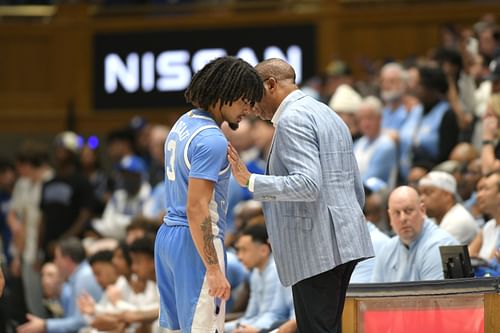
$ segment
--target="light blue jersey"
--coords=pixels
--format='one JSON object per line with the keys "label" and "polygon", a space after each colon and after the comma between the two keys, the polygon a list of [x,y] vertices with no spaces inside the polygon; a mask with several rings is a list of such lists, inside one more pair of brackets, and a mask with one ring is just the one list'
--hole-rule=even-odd
{"label": "light blue jersey", "polygon": [[210,296],[206,275],[206,269],[192,239],[187,218],[186,208],[189,178],[204,179],[215,183],[213,195],[209,207],[212,224],[213,242],[221,270],[225,273],[225,258],[223,244],[227,207],[227,196],[230,173],[230,168],[227,158],[228,143],[222,132],[208,112],[200,110],[193,110],[180,117],[170,132],[165,143],[165,184],[167,213],[156,237],[155,246],[155,265],[160,297],[160,325],[172,331],[186,333],[223,332],[225,308],[225,302]]}
{"label": "light blue jersey", "polygon": [[167,211],[164,221],[169,226],[179,225],[188,226],[186,211],[188,184],[188,178],[206,179],[215,182],[214,196],[210,205],[210,214],[218,237],[222,239],[224,235],[227,209],[227,196],[230,173],[230,167],[227,158],[227,152],[228,142],[224,135],[208,112],[200,110],[192,110],[181,117],[175,124],[168,136],[165,145],[165,176]]}

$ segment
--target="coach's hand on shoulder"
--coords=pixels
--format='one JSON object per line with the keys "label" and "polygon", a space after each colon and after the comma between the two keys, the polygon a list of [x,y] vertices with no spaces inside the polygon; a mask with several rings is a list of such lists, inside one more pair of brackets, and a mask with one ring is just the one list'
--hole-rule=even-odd
{"label": "coach's hand on shoulder", "polygon": [[235,148],[230,143],[228,149],[228,160],[231,166],[233,176],[236,180],[241,186],[246,187],[248,184],[250,176],[251,175],[243,161],[241,160],[239,155]]}
{"label": "coach's hand on shoulder", "polygon": [[229,299],[231,287],[228,281],[220,269],[218,265],[212,265],[207,268],[207,281],[209,289],[208,291],[210,296],[220,298],[225,300]]}

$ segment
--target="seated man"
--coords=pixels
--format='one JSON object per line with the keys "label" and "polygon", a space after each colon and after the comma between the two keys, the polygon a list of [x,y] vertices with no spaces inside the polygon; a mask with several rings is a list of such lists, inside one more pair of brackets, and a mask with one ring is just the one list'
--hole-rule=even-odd
{"label": "seated man", "polygon": [[[373,193],[369,187],[365,186],[365,205],[364,212],[376,258],[379,255],[381,250],[390,239],[387,235],[382,232],[368,217],[373,216],[370,211],[367,211],[369,201],[374,197],[378,197],[381,195],[378,193]],[[375,261],[375,258],[369,258],[357,264],[351,276],[350,283],[370,283],[372,275]]]}
{"label": "seated man", "polygon": [[[103,257],[104,250],[89,259],[96,275],[105,275],[112,278],[102,277],[110,282],[115,281],[112,285],[100,279],[106,286],[106,294],[98,304],[94,304],[87,299],[82,299],[80,304],[86,306],[85,313],[92,315],[91,322],[92,327],[98,331],[119,331],[128,325],[127,317],[132,324],[126,330],[133,331],[140,327],[148,331],[152,327],[147,323],[157,317],[158,295],[156,284],[151,280],[154,269],[147,253],[143,255],[144,259],[139,265],[146,269],[138,269],[136,263],[136,270],[139,274],[133,273],[131,269],[132,262],[128,246],[122,241],[113,252],[112,257],[107,254]],[[153,239],[143,239],[144,235],[133,242],[134,252],[147,252]],[[151,316],[150,321],[144,310],[151,305]],[[135,314],[141,314],[144,316],[133,319]],[[146,324],[141,326],[141,317]],[[152,328],[158,328],[157,324]]]}
{"label": "seated man", "polygon": [[41,281],[43,297],[42,301],[44,306],[47,311],[50,318],[59,318],[64,315],[64,311],[60,302],[60,298],[62,291],[64,281],[61,275],[57,266],[52,262],[47,262],[42,266],[41,273]]}
{"label": "seated man", "polygon": [[250,281],[250,299],[246,310],[244,316],[235,321],[228,322],[225,326],[225,332],[257,332],[270,329],[274,324],[285,321],[289,318],[290,307],[287,301],[290,297],[286,295],[290,290],[282,286],[279,280],[277,271],[271,250],[265,225],[261,224],[251,225],[244,229],[236,245],[238,252],[238,257],[251,272]]}
{"label": "seated man", "polygon": [[456,202],[458,198],[456,180],[452,175],[442,171],[432,171],[422,178],[419,182],[419,191],[423,202],[426,208],[427,216],[434,219],[438,226],[449,233],[461,244],[467,245],[472,242],[479,230],[479,228],[473,217],[460,202]]}
{"label": "seated man", "polygon": [[329,105],[331,109],[337,113],[342,119],[348,127],[352,137],[353,141],[355,141],[361,136],[355,116],[355,113],[362,101],[362,97],[348,84],[340,84],[336,89],[334,93],[331,97],[329,101]]}
{"label": "seated man", "polygon": [[382,119],[382,127],[384,131],[390,133],[391,137],[397,139],[399,136],[399,131],[406,120],[408,115],[411,110],[407,106],[405,102],[405,96],[407,89],[408,73],[399,63],[393,62],[384,65],[380,71],[380,95],[384,103]]}
{"label": "seated man", "polygon": [[[120,317],[126,324],[132,326],[141,325],[138,330],[142,329],[148,331],[149,328],[155,329],[159,328],[158,320],[160,303],[159,295],[156,283],[156,277],[154,257],[155,241],[155,236],[147,232],[144,237],[134,240],[132,244],[128,248],[131,260],[131,270],[137,276],[138,280],[146,282],[146,289],[142,296],[142,301],[136,302],[137,306],[130,310],[122,313]],[[151,290],[150,286],[154,286],[154,292]]]}
{"label": "seated man", "polygon": [[289,315],[287,320],[283,322],[279,322],[273,325],[270,330],[262,330],[258,333],[297,333],[297,324],[295,316],[295,312],[294,308],[292,292],[291,291],[287,294],[286,303],[289,308]]}
{"label": "seated man", "polygon": [[466,165],[462,170],[462,175],[457,182],[457,187],[460,195],[464,201],[463,205],[471,214],[475,219],[476,222],[481,228],[484,224],[484,219],[480,211],[477,201],[477,191],[476,191],[478,183],[481,178],[481,161],[479,157]]}
{"label": "seated man", "polygon": [[391,225],[396,235],[387,242],[375,259],[375,266],[371,282],[395,282],[429,280],[436,280],[444,278],[439,250],[439,246],[448,245],[457,245],[458,243],[451,235],[439,227],[426,217],[425,208],[416,190],[407,186],[402,186],[395,189],[388,198],[388,211]]}
{"label": "seated man", "polygon": [[151,193],[151,187],[146,178],[146,167],[142,159],[136,156],[127,156],[122,159],[118,166],[123,185],[115,191],[105,207],[102,217],[92,220],[92,226],[101,236],[113,238],[120,240],[124,239],[126,234],[126,227],[130,224],[133,217],[143,214],[144,206]]}
{"label": "seated man", "polygon": [[[113,252],[109,250],[102,250],[89,257],[89,263],[96,279],[99,284],[104,291],[103,296],[97,302],[87,294],[81,295],[78,299],[79,310],[86,315],[87,325],[91,326],[96,314],[111,313],[115,312],[115,308],[111,301],[108,288],[117,283],[118,278],[118,274],[112,262]],[[90,327],[89,328],[80,330],[83,332],[91,331]]]}
{"label": "seated man", "polygon": [[87,292],[94,300],[101,298],[102,290],[97,283],[91,268],[85,257],[85,252],[80,240],[76,238],[68,238],[59,241],[55,248],[54,255],[55,253],[54,261],[64,279],[68,282],[64,284],[61,296],[61,305],[63,306],[64,314],[62,318],[44,319],[28,314],[27,316],[28,322],[16,328],[18,333],[32,333],[76,332],[85,326],[86,322],[78,307],[77,302],[78,297]]}
{"label": "seated man", "polygon": [[247,296],[248,284],[249,273],[245,266],[238,259],[236,254],[231,251],[226,252],[227,258],[227,266],[226,270],[227,278],[231,286],[231,294],[229,298],[226,303],[226,313],[230,313],[233,312],[234,303],[238,304],[241,299],[243,295]]}
{"label": "seated man", "polygon": [[488,261],[496,258],[498,254],[497,242],[500,238],[500,204],[500,173],[497,172],[483,178],[479,181],[477,198],[478,206],[482,213],[491,216],[491,218],[484,226],[481,232],[476,237],[469,247],[469,252],[471,256],[476,256]]}
{"label": "seated man", "polygon": [[368,96],[363,100],[356,112],[359,128],[363,136],[356,141],[353,146],[354,152],[360,171],[363,182],[370,178],[375,177],[385,182],[392,189],[396,181],[397,161],[397,149],[393,140],[381,131],[382,113],[382,107],[381,103],[376,97]]}

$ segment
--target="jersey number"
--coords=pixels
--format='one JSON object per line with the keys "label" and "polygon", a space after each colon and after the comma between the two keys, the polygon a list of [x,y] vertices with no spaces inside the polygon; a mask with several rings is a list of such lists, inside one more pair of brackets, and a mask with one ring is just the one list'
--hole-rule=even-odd
{"label": "jersey number", "polygon": [[176,145],[176,141],[174,140],[170,140],[167,144],[167,149],[170,153],[170,157],[169,164],[166,168],[166,172],[168,180],[173,181],[175,181],[175,171],[174,166],[175,160],[176,154],[175,156]]}

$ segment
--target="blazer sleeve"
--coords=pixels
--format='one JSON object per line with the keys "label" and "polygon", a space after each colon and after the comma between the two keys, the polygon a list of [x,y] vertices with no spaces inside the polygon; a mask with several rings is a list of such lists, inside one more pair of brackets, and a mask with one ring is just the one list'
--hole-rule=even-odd
{"label": "blazer sleeve", "polygon": [[357,170],[354,170],[354,182],[356,198],[360,207],[363,208],[365,204],[365,194],[364,190],[363,181],[359,171],[358,165],[355,159],[354,154],[352,157],[354,160],[354,164],[353,162],[354,168]]}
{"label": "blazer sleeve", "polygon": [[314,125],[311,119],[305,116],[301,116],[298,112],[294,112],[280,119],[276,132],[272,154],[284,165],[286,175],[282,176],[256,175],[254,181],[254,199],[262,201],[300,201],[304,202],[313,201],[318,197],[321,186],[322,173],[319,152],[319,145]]}

